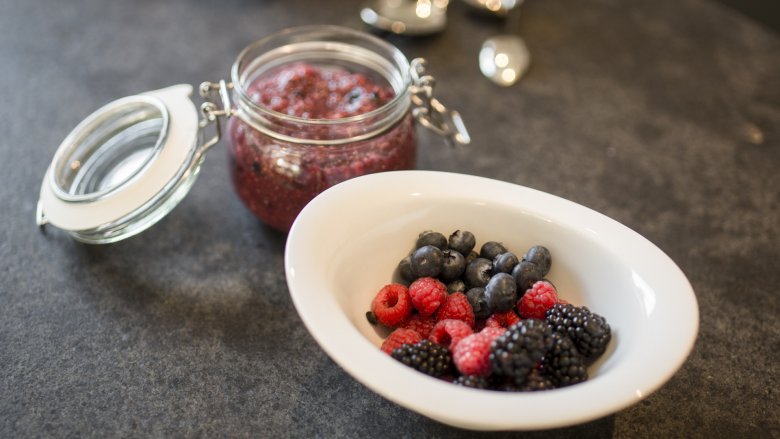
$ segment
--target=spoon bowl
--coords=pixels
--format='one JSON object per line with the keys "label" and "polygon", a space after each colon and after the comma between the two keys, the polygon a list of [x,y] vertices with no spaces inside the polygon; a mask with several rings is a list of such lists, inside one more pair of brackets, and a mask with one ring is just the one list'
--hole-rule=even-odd
{"label": "spoon bowl", "polygon": [[501,86],[507,87],[512,85],[525,75],[529,67],[531,58],[530,53],[523,39],[513,35],[499,35],[486,40],[483,44],[479,54],[479,64],[482,74],[495,83]]}
{"label": "spoon bowl", "polygon": [[462,0],[467,4],[474,8],[497,16],[504,17],[512,10],[520,6],[524,0]]}
{"label": "spoon bowl", "polygon": [[372,0],[361,9],[360,16],[363,22],[377,29],[401,35],[422,36],[441,32],[446,27],[447,21],[446,13],[448,0]]}

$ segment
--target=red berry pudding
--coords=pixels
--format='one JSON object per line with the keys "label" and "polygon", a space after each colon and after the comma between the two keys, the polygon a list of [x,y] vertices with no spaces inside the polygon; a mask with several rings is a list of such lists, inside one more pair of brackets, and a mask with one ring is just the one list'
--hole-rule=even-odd
{"label": "red berry pudding", "polygon": [[351,71],[337,64],[330,65],[301,62],[295,62],[267,70],[244,85],[245,103],[257,114],[257,118],[231,117],[229,124],[229,166],[233,183],[241,200],[258,217],[273,228],[286,232],[305,205],[319,193],[340,182],[358,176],[371,173],[413,168],[416,155],[416,144],[413,119],[409,111],[390,119],[381,109],[393,105],[396,94],[388,82],[379,75]]}

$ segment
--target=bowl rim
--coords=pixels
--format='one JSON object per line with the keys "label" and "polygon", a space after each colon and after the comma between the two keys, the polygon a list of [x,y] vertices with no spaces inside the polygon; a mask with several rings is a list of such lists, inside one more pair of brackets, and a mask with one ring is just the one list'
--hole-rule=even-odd
{"label": "bowl rim", "polygon": [[[428,417],[453,426],[475,430],[533,430],[569,426],[607,416],[642,400],[662,386],[679,370],[690,354],[698,334],[699,312],[694,291],[681,269],[663,251],[641,235],[620,223],[594,210],[557,196],[516,184],[472,175],[433,171],[412,170],[386,172],[358,177],[339,184],[321,193],[305,207],[293,224],[287,238],[284,261],[288,286],[294,305],[307,329],[326,354],[358,381],[385,398]],[[470,190],[456,192],[458,200],[479,197],[480,202],[500,203],[496,194],[508,192],[531,204],[522,206],[524,213],[543,216],[587,233],[608,234],[610,238],[600,244],[625,259],[630,267],[649,267],[663,275],[651,280],[657,285],[655,309],[648,312],[648,320],[658,332],[648,351],[641,353],[641,360],[656,361],[656,368],[640,376],[617,366],[596,379],[561,389],[528,393],[507,393],[463,388],[422,374],[395,361],[378,349],[349,320],[332,295],[313,293],[324,275],[323,270],[295,269],[317,265],[308,243],[322,230],[322,215],[333,215],[340,204],[348,204],[361,194],[375,193],[378,188],[384,189],[383,198],[410,196],[449,196],[452,185]],[[668,313],[663,319],[672,319],[674,332],[658,322],[660,312]],[[452,403],[467,397],[471,405]],[[398,381],[410,385],[394,385]]]}

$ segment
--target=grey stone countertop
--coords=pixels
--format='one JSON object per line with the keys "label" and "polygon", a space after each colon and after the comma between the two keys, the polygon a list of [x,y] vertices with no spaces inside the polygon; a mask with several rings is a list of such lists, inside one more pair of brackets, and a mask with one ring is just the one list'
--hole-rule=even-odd
{"label": "grey stone countertop", "polygon": [[[361,29],[357,1],[273,0],[198,1],[0,0],[0,126],[0,437],[475,437],[482,434],[446,426],[389,402],[358,383],[326,356],[303,326],[288,295],[283,266],[285,236],[264,226],[237,200],[229,180],[224,143],[211,150],[193,190],[171,214],[143,234],[110,246],[84,246],[56,228],[37,229],[34,219],[40,181],[60,141],[84,116],[113,99],[174,84],[228,78],[230,66],[244,45],[285,27],[307,24],[337,24]],[[484,433],[496,437],[725,437],[780,438],[778,361],[780,344],[780,36],[720,4],[707,1],[528,0],[520,12],[501,22],[472,14],[463,2],[451,1],[450,26],[440,35],[417,39],[386,37],[409,57],[428,57],[442,101],[460,109],[473,137],[473,146],[451,149],[432,136],[421,132],[417,168],[488,176],[555,194],[599,211],[639,232],[667,253],[684,271],[696,291],[701,317],[699,337],[687,362],[661,389],[629,408],[586,424],[548,431]],[[533,67],[518,85],[504,90],[481,78],[476,61],[482,40],[499,32],[523,35],[533,55]]]}

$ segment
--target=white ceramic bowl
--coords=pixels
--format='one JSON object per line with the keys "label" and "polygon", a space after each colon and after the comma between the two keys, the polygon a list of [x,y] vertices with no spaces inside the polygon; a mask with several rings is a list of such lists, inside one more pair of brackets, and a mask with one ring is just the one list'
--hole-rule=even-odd
{"label": "white ceramic bowl", "polygon": [[[698,310],[694,292],[683,273],[668,256],[642,236],[600,213],[561,198],[521,186],[474,176],[426,171],[403,171],[374,174],[349,180],[322,193],[306,206],[295,222],[287,238],[285,261],[287,281],[292,299],[306,327],[327,354],[357,380],[389,400],[441,422],[463,428],[482,430],[527,430],[567,426],[599,418],[636,403],[660,387],[682,366],[693,346],[698,331]],[[380,352],[381,337],[367,321],[365,315],[376,292],[391,280],[398,262],[410,251],[419,232],[434,229],[446,235],[457,229],[472,230],[479,244],[489,240],[500,241],[519,255],[535,243],[548,247],[554,259],[549,275],[562,297],[606,317],[614,332],[608,351],[589,370],[589,381],[562,389],[529,393],[514,393],[469,389],[426,376]]]}

